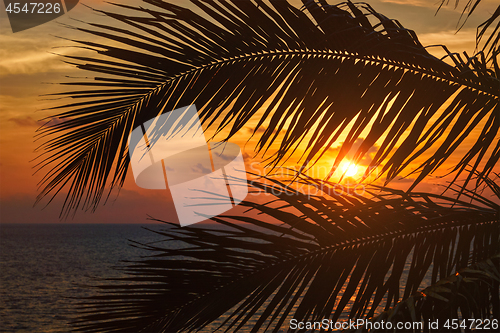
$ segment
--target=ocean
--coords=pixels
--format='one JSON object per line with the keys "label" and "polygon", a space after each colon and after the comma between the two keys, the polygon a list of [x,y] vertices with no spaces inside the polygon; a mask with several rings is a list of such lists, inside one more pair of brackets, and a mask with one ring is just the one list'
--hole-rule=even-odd
{"label": "ocean", "polygon": [[[118,277],[122,273],[112,268],[123,265],[122,260],[132,260],[151,253],[131,246],[129,240],[145,243],[161,240],[165,238],[142,227],[146,227],[155,230],[166,229],[163,224],[0,224],[0,332],[69,332],[72,327],[68,324],[76,315],[74,299],[95,295],[97,291],[84,286],[100,284],[100,279]],[[424,286],[430,284],[430,275],[424,279]],[[206,328],[217,328],[215,323]],[[410,269],[407,262],[406,272]]]}
{"label": "ocean", "polygon": [[146,226],[156,231],[165,227],[160,224],[149,224],[145,225],[133,224],[0,224],[0,332],[67,332],[71,329],[68,324],[74,313],[71,301],[72,297],[91,296],[93,290],[80,286],[94,283],[96,278],[118,277],[119,273],[111,268],[120,264],[120,260],[130,260],[147,253],[129,245],[128,239],[144,243],[157,240],[162,237],[141,227]]}

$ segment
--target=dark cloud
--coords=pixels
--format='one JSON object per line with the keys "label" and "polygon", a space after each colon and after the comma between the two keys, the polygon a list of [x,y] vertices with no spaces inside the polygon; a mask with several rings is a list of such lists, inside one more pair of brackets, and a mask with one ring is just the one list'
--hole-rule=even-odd
{"label": "dark cloud", "polygon": [[223,160],[228,161],[232,161],[234,158],[234,156],[228,155],[223,154],[225,153],[217,154],[216,152],[217,157],[221,158]]}
{"label": "dark cloud", "polygon": [[32,118],[28,116],[26,117],[20,117],[7,119],[10,121],[14,123],[18,126],[23,127],[27,127],[40,126],[40,125],[37,121]]}
{"label": "dark cloud", "polygon": [[64,118],[52,117],[46,124],[46,126],[53,126],[61,124],[70,119],[71,118]]}
{"label": "dark cloud", "polygon": [[[267,128],[263,126],[261,126],[255,129],[250,129],[249,127],[249,131],[252,133],[254,132],[257,133],[261,134],[264,133],[267,129]],[[276,127],[272,132],[273,134],[277,132],[277,131]],[[287,131],[283,129],[279,132],[282,133]]]}
{"label": "dark cloud", "polygon": [[412,183],[416,180],[413,178],[407,178],[401,177],[403,178],[396,178],[391,181],[391,182],[404,183]]}
{"label": "dark cloud", "polygon": [[253,155],[250,155],[248,152],[244,151],[243,150],[242,155],[244,159],[245,160],[254,158],[253,157]]}
{"label": "dark cloud", "polygon": [[[365,154],[358,163],[364,165],[369,165],[379,148],[378,145],[373,145],[375,146],[370,147]],[[352,145],[348,153],[347,152],[346,158],[350,160],[354,158],[356,152],[362,144],[364,140],[363,138],[357,138]],[[340,150],[344,142],[340,142],[337,147],[331,147],[327,150],[329,155],[335,157],[340,153]]]}
{"label": "dark cloud", "polygon": [[212,170],[204,167],[201,163],[199,163],[190,169],[196,173],[208,174],[212,172]]}
{"label": "dark cloud", "polygon": [[67,121],[72,118],[60,118],[56,117],[50,118],[48,121],[47,119],[43,120],[36,120],[29,116],[24,116],[26,117],[18,117],[7,119],[10,121],[21,127],[30,127],[34,126],[38,127],[43,126],[49,127],[61,124]]}

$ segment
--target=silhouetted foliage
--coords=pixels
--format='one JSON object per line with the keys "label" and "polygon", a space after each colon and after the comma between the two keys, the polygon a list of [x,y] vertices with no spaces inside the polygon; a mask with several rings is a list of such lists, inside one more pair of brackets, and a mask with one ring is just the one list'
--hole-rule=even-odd
{"label": "silhouetted foliage", "polygon": [[[500,4],[495,11],[491,15],[491,17],[477,27],[476,42],[476,50],[486,52],[486,56],[491,64],[491,66],[495,68],[496,73],[499,73],[498,56],[500,53],[499,47],[500,41]],[[458,23],[459,25],[459,30],[463,27],[470,16],[474,13],[481,1],[482,0],[468,0],[463,9],[462,14]],[[439,6],[438,11],[445,5],[449,4],[449,0],[441,0],[441,4]],[[456,0],[455,5],[455,9],[461,2]],[[487,37],[485,42],[483,37]],[[481,46],[481,42],[483,42],[482,48]]]}
{"label": "silhouetted foliage", "polygon": [[[94,57],[65,56],[66,61],[97,76],[92,80],[67,82],[67,86],[81,89],[54,95],[72,98],[75,102],[54,108],[61,111],[55,116],[65,121],[41,129],[41,135],[47,138],[37,167],[46,173],[40,184],[38,200],[67,191],[63,216],[78,208],[94,210],[107,191],[122,186],[129,164],[127,140],[132,129],[162,113],[196,103],[205,128],[218,132],[227,129],[223,139],[229,139],[244,128],[252,117],[258,117],[257,127],[249,135],[259,139],[255,152],[267,155],[270,166],[284,164],[300,145],[307,148],[300,158],[303,168],[312,165],[346,134],[332,169],[337,168],[356,140],[363,139],[353,159],[356,164],[377,142],[378,150],[366,172],[381,164],[379,177],[386,177],[386,184],[400,174],[416,173],[414,187],[427,175],[436,171],[453,154],[462,156],[460,161],[451,171],[457,178],[469,164],[486,178],[500,157],[500,145],[497,139],[500,121],[498,68],[489,69],[482,57],[464,60],[455,54],[449,54],[456,66],[451,66],[430,55],[420,43],[414,32],[377,12],[366,3],[355,5],[349,2],[331,6],[324,1],[304,0],[302,11],[285,1],[191,1],[191,9],[162,1],[148,0],[149,7],[132,7],[116,4],[122,10],[130,10],[130,15],[98,11],[110,19],[110,24],[88,24],[87,28],[74,27],[91,38],[73,41],[100,54]],[[429,157],[415,168],[415,160],[426,153]],[[268,150],[272,142],[279,142],[278,150]],[[481,133],[473,140],[469,134],[475,130]],[[465,139],[476,141],[465,147]]]}
{"label": "silhouetted foliage", "polygon": [[398,323],[405,323],[413,325],[413,323],[422,323],[422,327],[429,327],[431,322],[438,324],[432,329],[443,331],[455,331],[478,330],[482,329],[495,331],[499,328],[498,318],[500,318],[500,288],[500,255],[496,255],[491,258],[467,268],[463,268],[451,276],[441,280],[435,284],[420,291],[401,302],[397,306],[386,311],[371,320],[370,326],[366,325],[355,332],[413,332],[412,329],[387,330],[377,329],[375,323],[392,322],[395,329]]}
{"label": "silhouetted foliage", "polygon": [[[345,312],[352,318],[370,318],[415,294],[425,277],[429,275],[432,283],[448,277],[460,269],[497,255],[500,247],[499,206],[484,197],[468,192],[473,202],[456,202],[454,198],[422,193],[411,193],[370,185],[367,195],[339,193],[335,184],[315,179],[301,177],[299,183],[320,190],[313,196],[303,188],[299,191],[286,184],[270,178],[252,182],[253,189],[267,194],[268,203],[259,203],[260,195],[239,204],[246,212],[212,218],[216,225],[183,227],[168,223],[168,228],[157,232],[165,240],[152,244],[136,244],[152,254],[123,268],[129,275],[113,284],[98,287],[103,291],[102,295],[87,299],[75,327],[85,332],[163,332],[196,331],[215,321],[224,329],[235,331],[245,328],[255,333],[267,329],[274,332],[288,328],[291,317],[298,321],[345,320]],[[490,303],[481,304],[481,310]]]}
{"label": "silhouetted foliage", "polygon": [[[234,214],[211,218],[218,226],[181,227],[171,223],[159,234],[168,241],[164,244],[137,244],[153,254],[123,268],[129,276],[100,287],[102,294],[80,303],[80,317],[74,322],[75,330],[93,332],[166,332],[199,330],[218,320],[222,328],[236,331],[243,327],[279,331],[291,317],[298,320],[339,319],[346,312],[352,318],[370,318],[414,295],[429,271],[432,284],[499,253],[499,205],[477,191],[481,184],[500,197],[498,185],[490,178],[500,156],[499,68],[481,55],[466,59],[452,53],[453,67],[429,54],[412,31],[379,13],[366,3],[329,5],[325,0],[304,0],[300,10],[283,0],[227,1],[192,0],[186,8],[165,1],[147,0],[148,7],[133,7],[115,4],[121,10],[131,10],[128,15],[98,10],[113,22],[74,27],[88,38],[72,41],[98,54],[90,56],[64,55],[66,61],[97,76],[93,79],[63,83],[73,90],[53,95],[75,100],[54,108],[62,121],[41,129],[40,135],[46,138],[38,167],[45,172],[38,200],[68,190],[62,216],[78,208],[94,210],[108,191],[123,185],[129,165],[128,136],[133,129],[149,119],[179,107],[197,104],[205,130],[228,141],[257,118],[257,125],[247,137],[258,137],[255,154],[262,154],[273,168],[287,163],[300,147],[306,147],[300,158],[301,172],[314,165],[342,137],[342,144],[331,171],[336,169],[357,140],[363,139],[351,162],[358,163],[377,143],[378,149],[365,175],[379,165],[386,184],[399,175],[416,174],[411,190],[428,175],[441,169],[450,156],[460,156],[460,161],[448,172],[454,175],[450,188],[452,196],[401,191],[369,184],[367,195],[334,193],[336,184],[297,174],[294,183],[323,191],[315,196],[273,178],[264,178],[251,184],[261,194],[240,204]],[[459,187],[455,182],[461,174],[465,178]],[[274,141],[279,144],[278,150],[269,148]],[[424,161],[414,168],[417,158]],[[489,315],[483,306],[479,312]]]}

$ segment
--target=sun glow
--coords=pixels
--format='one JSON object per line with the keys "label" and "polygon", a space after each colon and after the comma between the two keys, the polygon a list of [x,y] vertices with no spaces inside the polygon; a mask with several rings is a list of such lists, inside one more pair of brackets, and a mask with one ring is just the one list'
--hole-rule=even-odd
{"label": "sun glow", "polygon": [[347,161],[342,161],[340,164],[340,169],[341,169],[343,174],[347,177],[353,177],[357,174],[358,170],[358,166],[357,166],[351,162]]}

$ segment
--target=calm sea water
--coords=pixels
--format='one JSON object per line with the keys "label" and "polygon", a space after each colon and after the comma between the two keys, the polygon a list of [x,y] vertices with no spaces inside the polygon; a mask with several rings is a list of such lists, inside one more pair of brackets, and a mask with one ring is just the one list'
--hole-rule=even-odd
{"label": "calm sea water", "polygon": [[[120,273],[112,267],[121,265],[121,261],[137,259],[149,252],[129,246],[128,239],[143,243],[154,242],[165,238],[145,229],[140,225],[118,224],[0,224],[0,332],[67,332],[71,329],[68,324],[75,314],[74,304],[71,299],[92,295],[95,291],[80,285],[99,284],[97,279],[118,277]],[[155,230],[166,229],[162,224],[154,225],[148,224],[148,228]],[[215,323],[206,328],[217,328]],[[424,286],[431,281],[427,278]]]}
{"label": "calm sea water", "polygon": [[[79,285],[92,283],[94,278],[116,277],[119,273],[109,268],[120,264],[120,260],[130,260],[146,253],[128,245],[128,238],[142,243],[158,240],[160,236],[144,229],[140,225],[110,224],[106,225],[88,224],[0,224],[0,332],[69,332],[68,322],[74,313],[69,297],[79,297],[90,295],[92,291]],[[165,227],[160,225],[147,225],[155,231]]]}

